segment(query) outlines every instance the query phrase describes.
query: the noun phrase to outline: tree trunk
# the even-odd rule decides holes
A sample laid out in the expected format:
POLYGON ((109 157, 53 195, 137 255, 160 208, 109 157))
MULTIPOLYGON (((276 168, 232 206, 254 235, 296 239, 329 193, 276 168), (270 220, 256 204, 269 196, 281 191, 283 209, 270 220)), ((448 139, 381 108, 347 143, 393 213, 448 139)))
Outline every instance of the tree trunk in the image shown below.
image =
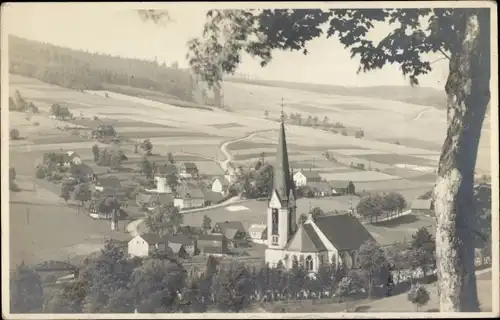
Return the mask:
POLYGON ((435 211, 437 220, 436 249, 439 302, 441 312, 479 312, 476 283, 474 259, 474 243, 473 234, 469 228, 474 228, 477 213, 473 211, 473 184, 479 140, 486 109, 490 96, 489 84, 490 76, 490 30, 489 9, 474 9, 463 16, 463 30, 456 30, 461 34, 461 38, 450 58, 450 71, 446 86, 447 98, 448 130, 440 158, 437 181, 434 190, 435 211))

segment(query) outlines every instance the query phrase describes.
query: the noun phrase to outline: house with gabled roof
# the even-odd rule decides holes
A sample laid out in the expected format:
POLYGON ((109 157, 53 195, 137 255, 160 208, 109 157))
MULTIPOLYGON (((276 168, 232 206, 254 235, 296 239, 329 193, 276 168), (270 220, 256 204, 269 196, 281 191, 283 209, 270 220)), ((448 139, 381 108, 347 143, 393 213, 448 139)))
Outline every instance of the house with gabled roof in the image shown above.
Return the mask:
POLYGON ((134 257, 146 257, 151 255, 154 250, 165 250, 168 242, 166 238, 152 233, 146 233, 137 235, 130 240, 127 245, 128 251, 129 256, 134 257))
POLYGON ((293 180, 297 188, 298 187, 305 186, 311 183, 320 182, 321 182, 322 179, 318 172, 309 170, 309 171, 302 170, 297 172, 293 175, 293 180))
POLYGON ((189 209, 203 207, 205 204, 205 196, 202 190, 198 187, 187 184, 183 184, 177 188, 174 199, 174 205, 178 207, 182 210, 183 209, 189 209))
POLYGON ((214 193, 215 192, 222 194, 224 196, 226 196, 228 193, 230 184, 228 180, 226 178, 220 177, 218 177, 214 179, 211 185, 211 189, 214 193))
POLYGON ((185 162, 180 165, 179 172, 180 177, 186 179, 193 178, 197 178, 199 174, 199 171, 195 163, 191 162, 185 162))
POLYGON ((212 234, 223 234, 228 241, 229 248, 234 248, 248 245, 246 230, 245 229, 240 221, 227 221, 221 222, 216 223, 212 229, 212 234))
POLYGON ((202 254, 211 255, 216 255, 216 256, 228 254, 229 250, 228 241, 223 234, 203 234, 198 236, 197 241, 197 245, 199 249, 202 254))
POLYGON ((284 122, 282 118, 279 134, 276 161, 273 170, 273 185, 267 211, 267 248, 265 252, 265 262, 274 267, 281 264, 288 269, 292 267, 295 260, 310 273, 315 273, 323 262, 330 263, 330 262, 350 268, 355 268, 358 253, 361 246, 366 242, 375 240, 360 221, 355 217, 349 214, 342 214, 318 217, 314 221, 311 214, 303 224, 298 225, 296 214, 296 201, 294 183, 291 173, 288 156, 284 122))
POLYGON ((248 234, 252 242, 264 244, 267 240, 267 225, 263 224, 252 224, 248 229, 248 234))
POLYGON ((194 256, 197 252, 197 239, 193 236, 188 236, 177 233, 176 235, 170 235, 166 237, 168 242, 168 246, 173 250, 173 252, 184 258, 188 256, 194 256), (180 250, 180 246, 182 246, 182 249, 186 255, 179 254, 176 250, 180 250))

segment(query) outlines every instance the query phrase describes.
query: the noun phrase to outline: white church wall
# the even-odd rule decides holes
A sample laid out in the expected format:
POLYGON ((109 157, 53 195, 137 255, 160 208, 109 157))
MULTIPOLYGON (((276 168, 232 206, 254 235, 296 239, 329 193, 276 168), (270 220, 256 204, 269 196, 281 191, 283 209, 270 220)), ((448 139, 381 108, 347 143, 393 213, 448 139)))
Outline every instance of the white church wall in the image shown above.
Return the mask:
POLYGON ((312 220, 308 220, 304 223, 306 224, 310 224, 318 235, 320 239, 325 246, 328 252, 326 257, 325 258, 326 262, 331 263, 332 259, 334 258, 337 263, 338 264, 341 260, 339 256, 338 250, 333 245, 324 234, 317 226, 312 220))

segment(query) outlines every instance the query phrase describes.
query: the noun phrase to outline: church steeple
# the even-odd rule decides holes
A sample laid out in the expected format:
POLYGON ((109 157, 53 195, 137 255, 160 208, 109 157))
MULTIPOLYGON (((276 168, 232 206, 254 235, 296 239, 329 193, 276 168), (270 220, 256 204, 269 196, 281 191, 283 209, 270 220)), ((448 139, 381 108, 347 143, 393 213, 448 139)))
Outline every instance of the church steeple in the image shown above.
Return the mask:
POLYGON ((290 170, 287 147, 284 120, 283 103, 282 99, 282 104, 281 119, 277 150, 276 157, 276 165, 274 166, 273 181, 273 189, 277 194, 281 201, 287 200, 293 187, 290 170))

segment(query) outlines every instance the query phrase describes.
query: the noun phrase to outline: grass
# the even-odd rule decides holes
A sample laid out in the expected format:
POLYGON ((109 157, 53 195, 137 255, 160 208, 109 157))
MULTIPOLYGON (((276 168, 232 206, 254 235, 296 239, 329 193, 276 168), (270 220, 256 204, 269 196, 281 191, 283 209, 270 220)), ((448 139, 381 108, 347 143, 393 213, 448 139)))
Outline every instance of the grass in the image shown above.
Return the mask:
MULTIPOLYGON (((127 120, 119 119, 121 120, 109 119, 100 119, 96 120, 85 118, 87 119, 80 119, 76 118, 78 119, 68 121, 68 122, 79 125, 92 128, 96 128, 97 126, 102 125, 109 124, 116 128, 123 127, 137 127, 160 128, 174 128, 170 126, 154 123, 142 122, 144 121, 127 120)), ((120 134, 119 130, 117 129, 118 133, 120 134)))
MULTIPOLYGON (((237 153, 233 154, 233 160, 238 161, 242 161, 250 159, 256 159, 260 158, 261 154, 261 152, 257 152, 259 153, 253 153, 239 154, 237 153)), ((270 161, 276 157, 276 152, 270 153, 272 152, 265 152, 264 155, 267 158, 271 158, 270 161)), ((288 154, 291 158, 295 155, 301 155, 304 153, 299 152, 295 152, 289 151, 288 154)))
POLYGON ((128 235, 111 231, 108 222, 94 220, 82 213, 78 215, 76 211, 61 203, 52 203, 33 196, 30 192, 23 192, 17 196, 23 201, 10 204, 10 224, 9 228, 10 240, 10 266, 12 267, 23 261, 33 263, 51 259, 64 261, 75 255, 102 248, 103 240, 109 237, 120 239, 128 239, 128 235))
POLYGON ((370 161, 389 164, 391 165, 398 164, 412 164, 417 165, 428 166, 435 163, 433 161, 426 159, 405 155, 397 154, 364 154, 362 155, 354 155, 356 157, 370 161))
POLYGON ((211 126, 216 128, 219 129, 236 128, 241 127, 245 127, 244 125, 237 123, 231 122, 233 123, 226 123, 216 124, 212 124, 211 126))
POLYGON ((128 138, 144 139, 153 138, 176 137, 204 137, 208 136, 212 137, 214 136, 201 132, 179 131, 156 131, 134 132, 122 132, 117 130, 119 135, 128 138))

